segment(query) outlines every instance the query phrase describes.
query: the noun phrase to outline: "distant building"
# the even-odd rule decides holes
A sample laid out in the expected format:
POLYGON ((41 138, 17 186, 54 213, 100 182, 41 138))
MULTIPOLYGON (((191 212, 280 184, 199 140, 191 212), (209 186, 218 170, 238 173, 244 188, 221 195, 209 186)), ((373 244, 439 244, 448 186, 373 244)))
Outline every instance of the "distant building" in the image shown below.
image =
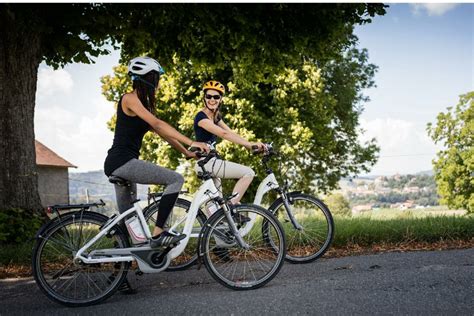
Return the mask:
POLYGON ((417 186, 409 186, 411 187, 407 187, 403 188, 403 192, 406 193, 417 193, 421 191, 421 189, 417 186))
POLYGON ((38 167, 38 189, 42 205, 45 206, 56 204, 62 204, 69 203, 69 189, 68 168, 77 168, 77 167, 64 159, 38 141, 35 140, 36 159, 36 163, 38 167))
POLYGON ((369 211, 373 208, 373 204, 366 204, 362 205, 353 206, 351 210, 353 215, 356 215, 364 212, 365 211, 369 211))
POLYGON ((414 201, 412 200, 408 200, 400 204, 400 209, 404 210, 405 209, 414 208, 416 206, 414 201))

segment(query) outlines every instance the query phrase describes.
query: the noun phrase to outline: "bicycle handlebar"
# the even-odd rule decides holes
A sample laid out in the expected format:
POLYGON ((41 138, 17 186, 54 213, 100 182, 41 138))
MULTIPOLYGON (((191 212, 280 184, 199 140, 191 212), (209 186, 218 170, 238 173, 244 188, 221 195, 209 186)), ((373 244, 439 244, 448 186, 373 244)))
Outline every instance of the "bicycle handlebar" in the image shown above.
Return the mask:
POLYGON ((258 147, 259 146, 253 145, 252 148, 252 153, 255 155, 263 153, 264 156, 269 156, 276 155, 277 153, 274 149, 272 145, 272 143, 264 143, 264 148, 263 150, 258 147))
POLYGON ((199 148, 195 147, 190 147, 189 149, 190 151, 195 153, 198 158, 206 158, 204 159, 199 161, 198 164, 202 165, 202 166, 206 164, 207 162, 213 158, 218 156, 218 152, 211 146, 211 150, 206 155, 206 153, 201 151, 199 148))

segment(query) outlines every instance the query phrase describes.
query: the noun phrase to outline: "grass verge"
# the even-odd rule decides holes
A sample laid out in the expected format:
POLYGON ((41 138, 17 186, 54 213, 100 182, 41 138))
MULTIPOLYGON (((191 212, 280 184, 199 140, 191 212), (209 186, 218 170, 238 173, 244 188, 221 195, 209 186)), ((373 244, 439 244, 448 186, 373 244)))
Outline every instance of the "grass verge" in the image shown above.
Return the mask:
MULTIPOLYGON (((398 251, 399 252, 423 250, 438 250, 470 248, 474 246, 474 216, 438 216, 381 219, 360 216, 353 218, 335 217, 335 233, 333 243, 324 258, 398 251)), ((0 245, 0 278, 22 277, 31 276, 31 260, 33 241, 18 245, 0 245)))

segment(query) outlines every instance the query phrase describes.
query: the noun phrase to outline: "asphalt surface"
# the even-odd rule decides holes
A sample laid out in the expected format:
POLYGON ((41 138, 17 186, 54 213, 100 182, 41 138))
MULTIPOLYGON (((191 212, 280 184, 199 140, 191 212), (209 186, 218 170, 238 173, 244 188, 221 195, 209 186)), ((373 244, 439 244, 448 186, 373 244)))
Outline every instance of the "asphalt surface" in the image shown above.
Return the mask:
POLYGON ((167 272, 132 277, 133 284, 138 287, 138 293, 131 295, 117 293, 101 304, 82 308, 67 308, 48 300, 31 278, 0 280, 0 315, 77 315, 81 314, 104 315, 114 314, 123 315, 135 315, 156 313, 182 315, 240 315, 281 314, 381 315, 474 315, 474 248, 464 250, 394 253, 320 260, 310 264, 300 265, 285 264, 278 276, 263 288, 250 291, 232 291, 215 282, 205 268, 178 272, 167 272))

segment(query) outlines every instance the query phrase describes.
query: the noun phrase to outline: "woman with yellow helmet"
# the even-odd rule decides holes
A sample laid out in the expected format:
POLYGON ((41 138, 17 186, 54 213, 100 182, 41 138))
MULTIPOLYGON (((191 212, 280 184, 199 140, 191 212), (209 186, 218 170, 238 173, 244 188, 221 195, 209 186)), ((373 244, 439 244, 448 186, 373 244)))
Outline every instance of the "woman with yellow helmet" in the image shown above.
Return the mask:
MULTIPOLYGON (((224 85, 217 81, 212 80, 205 83, 203 87, 204 97, 204 106, 201 111, 196 114, 194 121, 194 129, 197 141, 201 142, 212 143, 216 142, 218 137, 243 146, 250 150, 256 145, 259 149, 264 149, 264 144, 259 142, 251 142, 239 135, 227 126, 222 119, 220 108, 225 91, 224 85)), ((224 178, 231 179, 239 179, 233 188, 233 193, 239 193, 230 202, 234 204, 239 203, 242 197, 252 181, 255 174, 251 168, 240 164, 228 161, 224 161, 218 158, 213 158, 205 166, 206 170, 212 170, 216 187, 220 189, 221 185, 220 179, 224 178)), ((196 163, 196 172, 199 170, 196 163)))

